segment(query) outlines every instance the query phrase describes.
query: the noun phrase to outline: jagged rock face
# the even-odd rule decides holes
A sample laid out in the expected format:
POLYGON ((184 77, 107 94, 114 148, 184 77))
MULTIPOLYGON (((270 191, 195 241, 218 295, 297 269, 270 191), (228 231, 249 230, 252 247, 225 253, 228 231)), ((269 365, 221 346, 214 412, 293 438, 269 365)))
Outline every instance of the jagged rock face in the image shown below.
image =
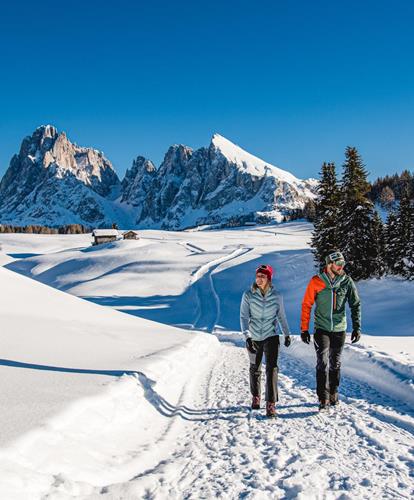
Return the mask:
POLYGON ((33 135, 23 140, 19 154, 14 156, 0 184, 0 223, 58 225, 70 223, 80 223, 94 227, 107 226, 114 221, 121 227, 177 229, 206 224, 225 224, 259 220, 280 220, 286 211, 303 207, 306 201, 315 194, 316 181, 303 181, 284 171, 253 156, 219 135, 214 136, 209 147, 195 150, 182 145, 170 146, 158 171, 151 161, 141 156, 136 158, 121 184, 109 161, 97 150, 78 146, 70 142, 66 135, 50 125, 37 128, 33 135))
POLYGON ((16 224, 34 223, 55 225, 74 222, 92 224, 104 223, 108 213, 108 201, 117 197, 120 192, 121 184, 110 162, 97 150, 80 147, 70 142, 65 133, 58 133, 55 127, 49 125, 40 127, 31 135, 23 140, 19 154, 14 156, 0 184, 0 221, 16 224))
POLYGON ((152 162, 139 155, 134 161, 131 169, 128 169, 122 182, 122 194, 121 203, 131 204, 135 210, 135 217, 140 218, 143 211, 147 206, 151 207, 154 201, 154 197, 156 192, 157 172, 155 167, 152 162))
POLYGON ((151 170, 151 182, 144 183, 145 178, 139 172, 134 180, 129 179, 126 183, 128 187, 128 198, 122 198, 128 204, 134 197, 134 186, 139 194, 138 198, 143 208, 137 212, 136 223, 138 227, 160 227, 164 229, 180 229, 191 226, 221 223, 232 220, 256 220, 258 215, 268 214, 269 218, 281 218, 284 212, 296 208, 302 208, 307 200, 314 196, 315 182, 296 179, 293 175, 252 156, 220 136, 214 136, 209 148, 201 148, 195 151, 181 145, 170 147, 158 171, 151 170))

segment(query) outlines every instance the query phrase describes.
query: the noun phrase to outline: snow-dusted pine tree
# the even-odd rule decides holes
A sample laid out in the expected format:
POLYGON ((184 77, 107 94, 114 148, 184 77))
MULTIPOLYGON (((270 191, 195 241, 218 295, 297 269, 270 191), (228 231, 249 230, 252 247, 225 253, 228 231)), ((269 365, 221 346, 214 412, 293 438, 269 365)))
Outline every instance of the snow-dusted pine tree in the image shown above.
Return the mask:
POLYGON ((339 202, 339 191, 337 183, 335 163, 323 163, 320 174, 321 178, 318 188, 318 193, 316 201, 314 227, 311 243, 316 264, 319 268, 323 266, 325 257, 330 250, 338 247, 337 229, 339 202))
POLYGON ((372 222, 374 214, 373 203, 368 199, 367 194, 370 190, 370 186, 367 180, 367 172, 363 164, 362 159, 355 147, 347 147, 345 153, 345 160, 340 194, 341 198, 338 222, 338 231, 339 247, 343 252, 347 261, 347 271, 355 280, 366 279, 375 275, 375 263, 372 258, 371 250, 373 234, 372 222))
POLYGON ((397 223, 398 233, 398 238, 396 248, 396 257, 394 267, 395 273, 409 279, 414 279, 414 207, 411 199, 411 195, 409 185, 407 184, 402 192, 398 213, 397 223))
POLYGON ((387 268, 387 272, 391 274, 398 274, 395 265, 396 265, 398 248, 399 244, 399 238, 398 217, 397 213, 393 209, 388 214, 386 225, 385 234, 385 260, 387 268))
POLYGON ((374 210, 374 214, 372 220, 372 243, 369 249, 370 256, 372 260, 373 266, 373 275, 378 278, 380 278, 386 273, 385 250, 385 230, 384 225, 380 216, 378 212, 374 210))

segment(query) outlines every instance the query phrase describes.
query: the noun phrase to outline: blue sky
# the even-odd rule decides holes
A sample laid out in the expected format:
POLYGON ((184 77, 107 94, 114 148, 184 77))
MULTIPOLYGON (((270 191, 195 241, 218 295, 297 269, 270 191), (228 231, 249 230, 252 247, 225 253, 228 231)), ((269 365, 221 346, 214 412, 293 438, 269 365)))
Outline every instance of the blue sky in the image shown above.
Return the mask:
POLYGON ((78 144, 103 150, 121 177, 137 155, 145 155, 159 165, 169 145, 183 143, 195 148, 208 144, 213 133, 218 132, 256 155, 301 177, 316 176, 323 161, 334 161, 341 166, 345 147, 352 144, 358 148, 373 178, 407 168, 414 169, 414 31, 412 27, 414 1, 270 1, 135 1, 99 2, 94 0, 63 2, 44 0, 40 2, 1 2, 0 35, 0 174, 4 174, 13 153, 17 152, 22 139, 41 124, 52 123, 78 144))

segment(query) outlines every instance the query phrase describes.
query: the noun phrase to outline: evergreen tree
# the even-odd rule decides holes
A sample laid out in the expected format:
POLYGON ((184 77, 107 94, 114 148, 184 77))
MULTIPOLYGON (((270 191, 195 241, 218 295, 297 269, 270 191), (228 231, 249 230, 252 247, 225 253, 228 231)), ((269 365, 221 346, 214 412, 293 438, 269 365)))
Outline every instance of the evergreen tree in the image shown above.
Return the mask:
POLYGON ((312 246, 315 261, 318 267, 323 267, 326 256, 332 248, 336 248, 338 245, 337 229, 338 215, 339 191, 337 183, 336 172, 334 163, 323 163, 320 174, 321 178, 318 188, 317 198, 315 204, 315 209, 314 230, 312 234, 311 246, 312 246))
POLYGON ((408 182, 402 192, 397 221, 398 239, 395 251, 395 260, 394 269, 397 274, 410 279, 414 278, 414 209, 413 204, 411 201, 411 194, 408 182))
POLYGON ((374 214, 373 203, 368 199, 367 194, 371 188, 367 180, 367 173, 357 149, 353 147, 347 147, 345 153, 345 160, 341 188, 340 213, 338 220, 338 231, 339 247, 342 251, 347 261, 347 271, 355 280, 366 279, 375 275, 376 264, 373 260, 371 248, 373 235, 373 218, 374 214))
POLYGON ((388 214, 385 231, 385 260, 387 272, 393 274, 397 274, 396 266, 397 256, 397 251, 399 239, 398 217, 396 211, 390 211, 388 214))
POLYGON ((370 258, 372 259, 373 267, 373 275, 378 278, 381 278, 386 272, 385 240, 385 230, 384 225, 378 212, 375 210, 372 222, 372 243, 369 248, 370 258))

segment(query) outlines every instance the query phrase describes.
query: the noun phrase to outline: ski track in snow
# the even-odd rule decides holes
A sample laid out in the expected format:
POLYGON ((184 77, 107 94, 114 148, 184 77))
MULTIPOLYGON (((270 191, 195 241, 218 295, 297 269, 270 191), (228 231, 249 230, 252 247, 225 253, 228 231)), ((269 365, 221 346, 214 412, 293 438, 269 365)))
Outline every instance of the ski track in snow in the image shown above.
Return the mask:
POLYGON ((214 271, 216 273, 222 264, 232 261, 253 250, 252 248, 245 248, 239 247, 229 254, 209 262, 201 266, 192 276, 191 283, 195 283, 196 288, 197 306, 198 310, 194 321, 193 328, 197 330, 205 330, 212 333, 217 323, 220 316, 220 299, 215 289, 213 278, 214 271))
POLYGON ((204 499, 216 498, 350 498, 413 498, 414 437, 398 424, 398 410, 391 409, 393 402, 364 385, 345 378, 341 388, 348 397, 342 398, 339 408, 319 415, 312 388, 314 374, 298 360, 286 354, 286 349, 281 354, 280 397, 277 420, 269 420, 264 417, 264 410, 252 412, 247 405, 250 399, 248 391, 248 359, 243 349, 227 343, 222 343, 220 356, 198 387, 198 393, 187 394, 188 400, 181 402, 184 413, 174 416, 187 420, 175 449, 153 469, 141 472, 128 483, 106 486, 103 491, 114 498, 167 498, 204 499), (371 411, 371 406, 375 409, 387 408, 389 416, 395 415, 395 423, 386 422, 371 411), (367 390, 378 402, 371 405, 359 397, 367 390))

